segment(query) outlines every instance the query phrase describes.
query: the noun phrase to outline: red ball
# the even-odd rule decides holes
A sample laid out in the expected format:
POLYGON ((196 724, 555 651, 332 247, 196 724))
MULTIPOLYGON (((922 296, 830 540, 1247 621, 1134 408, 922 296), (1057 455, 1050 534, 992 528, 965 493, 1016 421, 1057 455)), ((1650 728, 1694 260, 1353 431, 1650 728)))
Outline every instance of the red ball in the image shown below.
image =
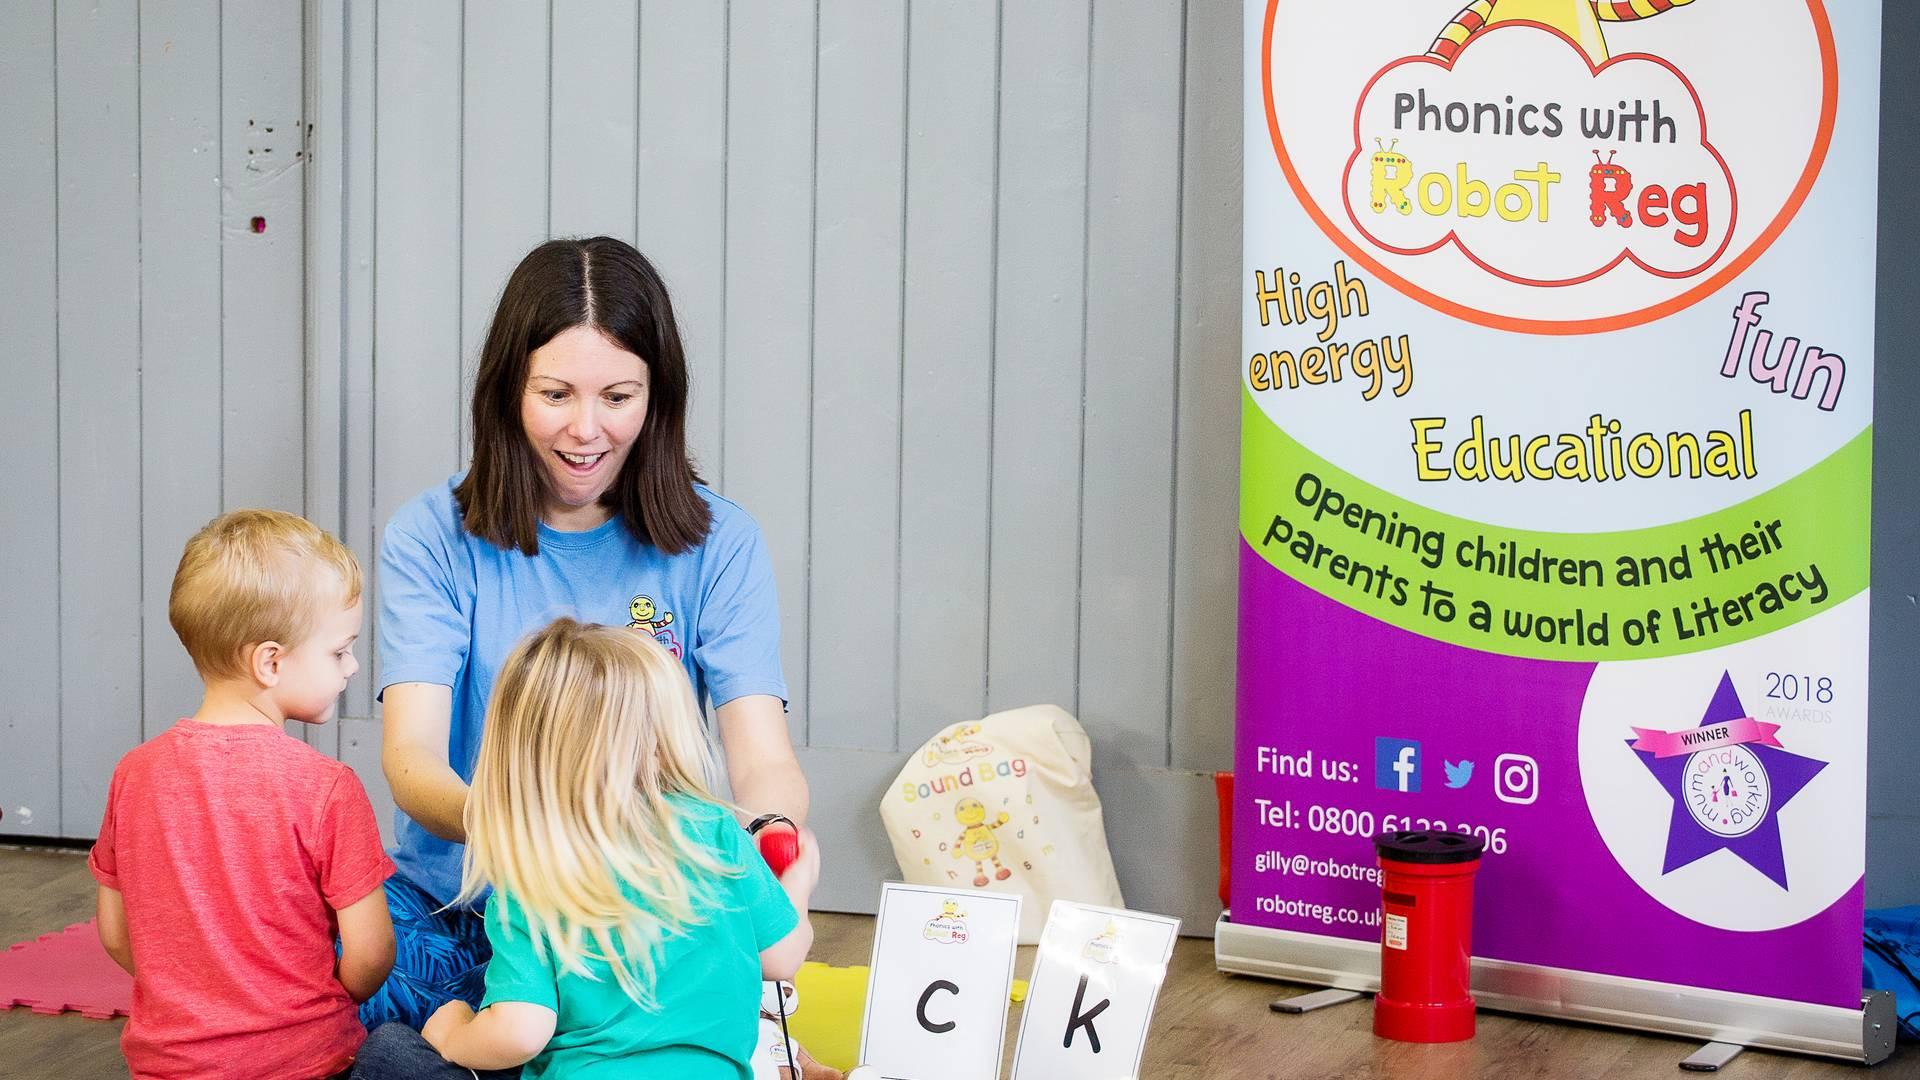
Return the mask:
POLYGON ((770 826, 760 832, 757 839, 760 852, 776 877, 781 876, 799 855, 799 838, 797 832, 785 826, 770 826))

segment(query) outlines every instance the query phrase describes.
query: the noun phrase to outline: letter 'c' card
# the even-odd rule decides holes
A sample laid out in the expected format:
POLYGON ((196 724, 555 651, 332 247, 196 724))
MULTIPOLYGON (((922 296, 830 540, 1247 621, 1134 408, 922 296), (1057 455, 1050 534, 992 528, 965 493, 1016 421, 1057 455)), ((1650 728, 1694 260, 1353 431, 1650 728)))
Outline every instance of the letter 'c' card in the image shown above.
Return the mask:
POLYGON ((1020 919, 1021 897, 968 889, 954 890, 889 882, 882 885, 859 1060, 891 1080, 994 1080, 1000 1073, 1020 919))

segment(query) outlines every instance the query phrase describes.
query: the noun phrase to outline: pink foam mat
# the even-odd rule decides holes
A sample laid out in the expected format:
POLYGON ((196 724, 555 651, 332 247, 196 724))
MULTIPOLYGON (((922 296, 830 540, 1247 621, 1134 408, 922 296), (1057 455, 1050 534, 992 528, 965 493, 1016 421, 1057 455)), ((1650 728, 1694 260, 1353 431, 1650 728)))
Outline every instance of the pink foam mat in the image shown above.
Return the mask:
POLYGON ((99 1020, 131 1014, 132 978, 112 960, 99 941, 93 920, 16 945, 0 953, 0 1010, 23 1005, 40 1014, 54 1014, 71 1011, 99 1020))

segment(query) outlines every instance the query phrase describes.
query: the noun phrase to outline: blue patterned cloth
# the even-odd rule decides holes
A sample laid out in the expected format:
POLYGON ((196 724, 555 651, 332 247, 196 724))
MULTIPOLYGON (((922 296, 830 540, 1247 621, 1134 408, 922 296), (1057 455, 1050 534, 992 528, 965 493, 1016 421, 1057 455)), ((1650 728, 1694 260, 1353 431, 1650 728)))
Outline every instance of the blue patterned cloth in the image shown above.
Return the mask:
POLYGON ((385 888, 396 940, 396 959, 391 973, 381 988, 359 1008, 359 1019, 371 1031, 390 1021, 398 1021, 418 1031, 443 1003, 458 997, 477 1008, 484 997, 486 967, 492 952, 481 913, 463 908, 447 908, 400 872, 386 879, 385 888))

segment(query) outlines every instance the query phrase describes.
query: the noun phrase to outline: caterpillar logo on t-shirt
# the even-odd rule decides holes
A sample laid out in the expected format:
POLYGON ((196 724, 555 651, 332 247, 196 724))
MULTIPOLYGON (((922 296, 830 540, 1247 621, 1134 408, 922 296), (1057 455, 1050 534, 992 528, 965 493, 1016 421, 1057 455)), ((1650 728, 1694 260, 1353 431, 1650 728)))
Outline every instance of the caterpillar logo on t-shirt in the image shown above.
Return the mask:
POLYGON ((682 649, 671 627, 675 617, 671 611, 660 610, 650 596, 642 594, 633 596, 630 602, 629 611, 632 621, 628 624, 629 628, 642 629, 654 636, 676 658, 682 658, 682 649))

